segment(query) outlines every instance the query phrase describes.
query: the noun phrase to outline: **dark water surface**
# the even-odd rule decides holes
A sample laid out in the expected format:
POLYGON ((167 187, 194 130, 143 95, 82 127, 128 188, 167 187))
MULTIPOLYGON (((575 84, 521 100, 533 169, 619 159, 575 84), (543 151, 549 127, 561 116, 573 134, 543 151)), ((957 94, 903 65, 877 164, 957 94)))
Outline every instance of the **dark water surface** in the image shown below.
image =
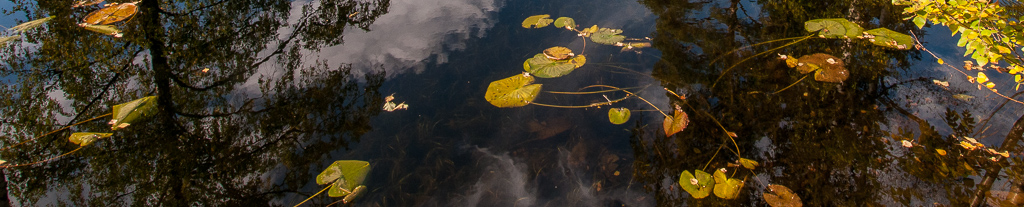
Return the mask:
MULTIPOLYGON (((729 51, 755 43, 807 35, 802 22, 819 18, 846 18, 867 29, 883 27, 920 36, 924 46, 952 64, 966 60, 945 27, 916 28, 888 1, 597 1, 411 0, 337 1, 207 0, 172 2, 145 0, 133 20, 117 24, 126 34, 118 39, 74 27, 85 14, 100 7, 70 8, 71 2, 5 2, 2 8, 19 13, 4 17, 3 26, 50 15, 58 18, 3 48, 2 159, 14 164, 28 163, 76 150, 78 146, 65 140, 73 132, 110 132, 107 117, 89 121, 21 145, 16 144, 71 124, 109 113, 111 106, 146 96, 159 96, 158 111, 151 119, 114 131, 114 135, 52 162, 4 169, 8 202, 16 206, 51 205, 94 206, 293 206, 324 188, 315 183, 316 175, 336 160, 366 160, 373 168, 364 183, 368 191, 353 204, 359 206, 768 206, 762 195, 770 184, 787 186, 808 206, 966 206, 978 198, 995 207, 1022 189, 1020 137, 1024 131, 1021 105, 979 89, 958 72, 940 65, 925 51, 885 49, 866 42, 812 38, 764 55, 755 55, 786 44, 782 42, 729 51), (609 106, 574 109, 534 105, 498 109, 483 98, 490 82, 523 73, 522 62, 552 46, 564 46, 587 56, 587 64, 564 77, 537 80, 545 91, 578 91, 593 84, 627 88, 644 99, 631 98, 609 106), (569 31, 555 28, 525 29, 520 24, 526 17, 539 14, 573 17, 578 25, 620 28, 627 37, 650 38, 653 47, 630 51, 586 41, 569 31), (729 176, 746 181, 737 199, 725 200, 712 196, 696 200, 677 183, 683 170, 712 172, 727 167, 729 176), (799 56, 821 52, 841 57, 852 76, 841 84, 818 82, 792 71, 776 54, 799 56), (687 113, 691 122, 684 131, 666 137, 658 108, 669 114, 675 105, 687 113), (1008 159, 959 146, 964 137, 973 137, 987 147, 1011 153, 1008 159), (634 114, 625 125, 610 124, 607 115, 610 107, 628 107, 634 114), (392 94, 410 109, 391 112, 381 110, 385 97, 392 94), (731 166, 741 157, 761 163, 753 170, 731 166), (903 147, 900 140, 912 140, 914 148, 903 147), (937 86, 932 80, 948 81, 949 86, 937 86)), ((577 95, 541 92, 535 103, 562 105, 584 105, 607 101, 600 94, 577 95)), ((988 71, 999 90, 1016 98, 1011 75, 988 71)), ((303 205, 325 206, 341 199, 321 194, 303 205)), ((627 96, 622 92, 608 92, 609 99, 627 96)))

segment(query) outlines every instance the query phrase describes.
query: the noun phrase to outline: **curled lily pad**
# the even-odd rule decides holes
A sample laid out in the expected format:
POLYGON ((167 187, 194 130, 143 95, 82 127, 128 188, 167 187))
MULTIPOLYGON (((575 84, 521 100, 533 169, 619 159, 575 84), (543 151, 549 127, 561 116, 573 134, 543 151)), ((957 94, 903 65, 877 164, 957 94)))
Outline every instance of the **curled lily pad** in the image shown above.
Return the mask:
POLYGON ((624 35, 620 35, 623 31, 618 29, 600 28, 595 32, 591 36, 591 41, 601 44, 610 45, 614 45, 626 39, 624 35))
POLYGON ((721 168, 714 173, 714 177, 715 183, 713 191, 716 196, 723 199, 735 199, 739 194, 740 190, 744 185, 744 181, 733 178, 727 178, 725 174, 725 168, 721 168))
POLYGON ((580 35, 584 37, 590 37, 592 34, 597 32, 598 30, 598 29, 597 25, 593 25, 592 27, 586 28, 580 31, 580 35))
POLYGON ((554 60, 565 60, 570 58, 574 56, 574 55, 570 49, 565 47, 557 46, 556 47, 552 47, 544 50, 543 53, 547 58, 554 60))
POLYGON ((714 184, 711 175, 707 173, 700 170, 694 170, 695 174, 690 173, 688 170, 681 173, 680 178, 678 182, 684 190, 688 192, 691 196, 697 199, 704 198, 711 194, 714 184))
POLYGON ((813 32, 820 31, 819 35, 825 38, 847 38, 860 36, 863 30, 860 26, 845 19, 839 18, 832 18, 828 19, 818 19, 810 20, 805 22, 805 29, 809 32, 813 32))
POLYGON ((563 76, 568 74, 573 71, 577 66, 569 60, 553 60, 549 58, 544 54, 537 54, 532 58, 527 60, 528 68, 525 65, 524 68, 528 72, 538 77, 543 78, 551 78, 563 76))
POLYGON ((739 162, 744 168, 751 169, 751 170, 756 168, 759 164, 758 162, 748 159, 744 158, 741 158, 740 157, 739 162))
POLYGON ((571 29, 576 27, 576 25, 574 21, 574 19, 567 17, 559 17, 554 21, 554 25, 559 28, 564 28, 571 29))
POLYGON ((582 66, 586 63, 586 57, 583 55, 576 55, 569 61, 576 67, 574 68, 578 68, 582 66))
POLYGON ((865 33, 864 38, 868 39, 872 43, 876 45, 881 46, 903 50, 908 50, 914 45, 913 40, 909 35, 893 31, 886 28, 878 28, 870 30, 863 32, 865 33))
POLYGON ((533 84, 534 78, 527 74, 519 74, 503 79, 491 82, 486 92, 485 97, 486 100, 493 105, 499 107, 518 107, 527 105, 534 100, 542 85, 540 84, 533 84))
POLYGON ((112 119, 109 123, 111 125, 111 130, 115 130, 126 127, 135 122, 151 116, 156 113, 156 104, 157 96, 149 96, 113 106, 112 119))
POLYGON ((110 35, 116 37, 121 37, 122 35, 121 30, 117 29, 117 28, 111 25, 95 25, 84 23, 79 24, 79 27, 80 26, 87 30, 106 35, 110 35))
POLYGON ((105 25, 115 23, 123 20, 128 18, 132 16, 138 11, 138 7, 133 3, 120 3, 122 4, 117 4, 101 9, 95 11, 87 15, 83 20, 84 23, 95 25, 105 25))
POLYGON ((318 184, 322 185, 327 184, 331 184, 332 186, 328 193, 330 197, 341 197, 353 192, 357 187, 361 186, 366 176, 370 170, 370 165, 367 161, 351 160, 340 160, 333 163, 318 175, 316 180, 318 184))
POLYGON ((527 28, 540 28, 545 27, 549 25, 554 21, 553 19, 549 19, 550 15, 544 14, 542 15, 537 15, 531 16, 525 19, 522 23, 522 27, 527 28))
POLYGON ((768 186, 769 190, 764 192, 763 196, 765 200, 770 206, 775 207, 802 207, 802 202, 800 198, 788 188, 784 186, 772 184, 768 186))
POLYGON ((69 137, 69 141, 84 147, 85 146, 89 145, 95 141, 102 138, 106 138, 112 136, 112 133, 104 133, 84 132, 76 132, 69 137))
POLYGON ((630 117, 631 116, 630 111, 629 109, 625 108, 613 108, 608 111, 609 120, 610 122, 617 125, 625 123, 630 117))
POLYGON ((672 136, 672 135, 685 129, 689 122, 688 115, 677 106, 672 117, 666 117, 663 122, 663 126, 667 136, 672 136))

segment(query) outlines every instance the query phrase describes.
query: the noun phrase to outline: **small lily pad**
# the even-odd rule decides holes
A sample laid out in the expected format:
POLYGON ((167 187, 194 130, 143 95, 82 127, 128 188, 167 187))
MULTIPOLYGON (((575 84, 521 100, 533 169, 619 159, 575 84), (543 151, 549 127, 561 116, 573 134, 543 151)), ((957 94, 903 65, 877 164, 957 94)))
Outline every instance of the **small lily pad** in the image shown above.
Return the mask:
POLYGON ((756 168, 759 164, 758 162, 748 159, 744 158, 741 158, 740 157, 739 162, 744 168, 751 169, 751 170, 756 168))
POLYGON ((697 199, 704 198, 710 195, 713 189, 714 184, 711 175, 707 173, 700 170, 694 170, 695 174, 690 173, 688 170, 681 173, 680 178, 678 182, 684 190, 688 192, 691 196, 697 199))
POLYGON ((83 132, 77 132, 70 135, 69 140, 71 142, 79 145, 83 147, 89 145, 95 141, 102 138, 106 138, 112 136, 112 133, 105 133, 83 132))
POLYGON ((909 50, 914 44, 913 39, 909 35, 893 31, 886 28, 878 28, 870 30, 863 32, 868 34, 868 40, 875 45, 898 49, 903 50, 909 50))
POLYGON ((744 185, 744 181, 733 178, 727 178, 725 174, 725 168, 721 168, 713 174, 715 183, 713 193, 718 197, 724 199, 735 199, 739 194, 740 190, 744 185))
POLYGON ((554 21, 554 25, 559 28, 564 28, 571 29, 576 27, 576 25, 574 21, 574 19, 567 17, 559 17, 554 21))
POLYGON ((136 122, 149 117, 156 113, 156 104, 157 96, 149 96, 113 106, 112 119, 109 123, 111 125, 111 130, 115 130, 126 127, 136 122))
POLYGON ((600 28, 595 32, 591 36, 591 41, 601 44, 608 45, 614 45, 626 39, 624 35, 620 35, 623 31, 618 29, 600 28))
POLYGON ((765 191, 763 195, 766 202, 773 207, 802 207, 802 202, 799 197, 788 188, 784 186, 772 184, 768 186, 769 191, 765 191))
POLYGON ((805 29, 809 32, 813 32, 820 31, 819 35, 825 38, 849 38, 861 35, 863 28, 856 24, 849 21, 850 20, 839 18, 831 18, 829 19, 818 19, 810 20, 805 22, 805 29))
POLYGON ((347 195, 361 185, 371 168, 369 163, 365 161, 353 160, 340 160, 333 163, 318 175, 316 180, 319 185, 330 184, 332 185, 328 193, 330 197, 339 197, 347 195))
POLYGON ((549 58, 544 54, 537 54, 532 58, 527 60, 528 68, 525 65, 524 68, 528 72, 538 77, 543 78, 549 78, 560 77, 566 75, 570 73, 576 68, 577 68, 575 64, 571 63, 570 60, 553 60, 549 58))
POLYGON ((549 19, 550 15, 544 14, 542 15, 537 15, 531 16, 525 19, 522 23, 522 27, 527 28, 540 28, 545 27, 549 25, 554 21, 553 19, 549 19))
POLYGON ((625 108, 613 108, 608 111, 609 120, 610 122, 617 125, 625 123, 630 117, 631 116, 630 111, 629 109, 625 108))
POLYGON ((569 61, 576 67, 574 68, 578 68, 582 66, 586 63, 586 57, 583 55, 576 55, 569 61))
POLYGON ((688 115, 677 106, 672 117, 666 117, 663 122, 663 126, 667 136, 672 136, 672 135, 685 129, 689 122, 688 115))
POLYGON ((92 12, 86 16, 83 20, 84 23, 95 25, 105 25, 115 23, 123 20, 128 18, 132 16, 138 11, 138 7, 133 3, 120 3, 101 9, 92 12))
POLYGON ((556 47, 552 47, 544 50, 543 53, 547 58, 554 60, 565 60, 570 58, 574 56, 574 55, 570 49, 565 47, 557 46, 556 47))
POLYGON ((503 79, 491 82, 489 85, 485 95, 485 99, 494 106, 501 107, 518 107, 527 105, 534 100, 541 88, 542 84, 533 84, 534 78, 527 74, 519 74, 503 79))

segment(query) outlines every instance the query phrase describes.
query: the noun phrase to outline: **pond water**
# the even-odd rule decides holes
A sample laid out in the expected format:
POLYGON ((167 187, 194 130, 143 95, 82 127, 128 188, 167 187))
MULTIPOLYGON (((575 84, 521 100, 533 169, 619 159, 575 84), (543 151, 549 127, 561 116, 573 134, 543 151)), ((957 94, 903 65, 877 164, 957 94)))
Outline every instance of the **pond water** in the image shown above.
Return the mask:
MULTIPOLYGON (((372 168, 363 182, 367 190, 349 205, 359 206, 765 206, 769 185, 786 186, 807 206, 925 206, 1007 205, 1021 190, 1022 105, 983 89, 955 69, 938 64, 928 52, 879 47, 862 40, 805 39, 804 21, 822 18, 845 18, 867 29, 882 28, 918 35, 924 46, 948 63, 959 65, 967 59, 945 26, 917 28, 889 0, 802 2, 789 1, 449 0, 287 1, 267 0, 235 1, 200 0, 173 3, 143 0, 135 17, 117 24, 125 36, 117 39, 74 26, 100 5, 71 8, 69 2, 38 4, 26 1, 4 2, 3 27, 46 16, 56 16, 41 29, 31 30, 3 50, 2 160, 20 165, 68 153, 52 161, 3 169, 8 203, 17 206, 50 205, 241 206, 344 205, 324 192, 304 202, 326 186, 317 185, 317 175, 337 160, 365 160, 372 168), (564 46, 587 58, 586 64, 559 78, 535 78, 543 88, 531 105, 500 109, 485 99, 490 82, 523 74, 523 62, 553 46, 564 46), (599 44, 559 27, 523 28, 523 19, 538 14, 573 18, 578 25, 622 29, 623 35, 652 45, 631 50, 599 44), (744 183, 735 199, 696 198, 680 185, 681 172, 713 172, 721 168, 744 183), (820 82, 791 70, 778 55, 798 56, 827 53, 843 60, 850 77, 838 83, 820 82), (116 130, 107 124, 112 106, 147 96, 157 97, 150 117, 116 130), (688 115, 689 124, 680 132, 667 136, 662 123, 677 107, 688 115), (75 132, 109 132, 114 134, 83 147, 65 140, 75 132), (629 108, 633 115, 622 125, 608 123, 609 108, 629 108), (1007 151, 1009 158, 960 146, 967 136, 998 152, 1007 151), (409 109, 382 111, 389 94, 409 109), (761 164, 750 170, 735 165, 741 157, 761 164), (625 97, 623 101, 597 107, 569 108, 607 102, 625 97), (625 89, 583 94, 561 93, 605 90, 609 86, 625 89), (790 40, 746 47, 783 38, 790 40)), ((1020 101, 1011 75, 990 70, 986 73, 1000 92, 1020 101)))

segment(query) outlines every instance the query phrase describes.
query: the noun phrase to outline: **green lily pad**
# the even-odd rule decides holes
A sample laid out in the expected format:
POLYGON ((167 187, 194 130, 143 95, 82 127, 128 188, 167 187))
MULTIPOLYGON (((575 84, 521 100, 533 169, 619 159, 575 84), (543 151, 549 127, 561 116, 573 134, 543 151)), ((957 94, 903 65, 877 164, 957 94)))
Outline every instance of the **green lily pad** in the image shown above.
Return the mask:
POLYGON ((914 44, 913 39, 909 35, 893 31, 886 28, 879 28, 870 30, 864 32, 869 34, 865 36, 870 42, 876 45, 881 46, 903 50, 909 50, 914 44))
POLYGON ((570 58, 574 56, 574 55, 571 50, 571 49, 565 47, 557 46, 556 47, 552 47, 544 50, 542 54, 543 54, 548 58, 554 60, 565 60, 570 58))
POLYGON ((613 108, 608 111, 609 120, 610 122, 617 125, 625 123, 630 117, 631 115, 630 110, 626 108, 613 108))
POLYGON ((532 58, 527 60, 528 65, 529 63, 529 68, 524 67, 528 72, 538 77, 543 78, 549 78, 560 77, 568 74, 572 72, 577 66, 569 61, 571 60, 553 60, 549 58, 544 54, 537 54, 532 58))
POLYGON ((485 99, 494 106, 501 107, 518 107, 527 105, 534 100, 541 88, 542 84, 533 84, 534 78, 527 74, 519 74, 503 79, 491 82, 489 85, 485 95, 485 99))
POLYGON ((89 145, 95 141, 102 138, 106 138, 112 136, 112 133, 104 133, 84 132, 77 132, 70 135, 69 140, 70 141, 83 147, 89 145))
POLYGON ((764 199, 770 206, 775 207, 802 207, 802 202, 799 197, 788 188, 784 186, 772 184, 768 186, 769 191, 765 191, 763 194, 764 199))
POLYGON ((321 185, 328 184, 332 185, 327 194, 331 197, 338 197, 345 196, 361 185, 371 168, 369 163, 365 161, 353 160, 341 160, 335 162, 326 168, 322 173, 317 176, 316 182, 321 185))
POLYGON ((112 119, 109 123, 111 125, 111 130, 115 130, 126 127, 135 122, 149 117, 156 113, 157 109, 156 104, 157 96, 149 96, 113 106, 112 119))
POLYGON ((860 36, 863 30, 860 26, 845 19, 839 18, 832 18, 828 19, 818 19, 810 20, 805 22, 805 29, 809 32, 813 32, 820 31, 819 35, 825 38, 847 38, 860 36))
POLYGON ((583 55, 576 55, 569 61, 576 67, 574 68, 578 68, 582 66, 586 63, 586 57, 583 55))
POLYGON ((685 129, 689 122, 688 115, 677 106, 672 117, 666 117, 663 121, 663 126, 667 136, 672 136, 672 135, 685 129))
POLYGON ((527 28, 540 28, 545 27, 549 25, 554 21, 553 19, 549 19, 550 15, 544 14, 542 15, 537 15, 531 16, 525 19, 522 23, 522 27, 527 28))
POLYGON ((715 183, 713 191, 716 196, 723 199, 735 199, 738 195, 744 184, 743 180, 739 180, 734 178, 728 178, 725 174, 725 168, 721 168, 713 174, 715 183))
POLYGON ((600 28, 595 32, 591 36, 591 41, 599 44, 610 45, 614 45, 626 39, 624 35, 619 35, 623 31, 618 29, 600 28))
POLYGON ((576 25, 574 21, 574 19, 567 17, 559 17, 554 21, 554 25, 559 28, 564 28, 571 29, 576 27, 576 25))
POLYGON ((693 197, 697 199, 704 198, 711 194, 714 184, 710 175, 700 170, 695 170, 696 176, 693 174, 691 174, 688 170, 681 173, 679 181, 678 181, 682 188, 686 191, 693 197))
POLYGON ((751 170, 756 168, 759 164, 758 162, 748 159, 744 158, 741 158, 740 157, 739 162, 744 168, 751 169, 751 170))

